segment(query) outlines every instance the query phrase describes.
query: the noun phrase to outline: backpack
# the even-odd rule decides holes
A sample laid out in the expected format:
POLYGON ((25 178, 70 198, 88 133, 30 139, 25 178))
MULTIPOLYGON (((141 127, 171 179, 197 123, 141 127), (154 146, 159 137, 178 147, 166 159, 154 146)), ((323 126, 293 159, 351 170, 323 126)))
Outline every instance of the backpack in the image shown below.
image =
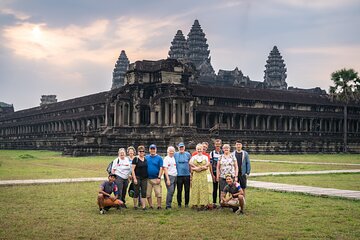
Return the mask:
MULTIPOLYGON (((110 174, 112 173, 112 169, 113 161, 111 161, 108 165, 106 169, 107 173, 110 174)), ((117 161, 118 165, 119 163, 119 158, 117 161)))

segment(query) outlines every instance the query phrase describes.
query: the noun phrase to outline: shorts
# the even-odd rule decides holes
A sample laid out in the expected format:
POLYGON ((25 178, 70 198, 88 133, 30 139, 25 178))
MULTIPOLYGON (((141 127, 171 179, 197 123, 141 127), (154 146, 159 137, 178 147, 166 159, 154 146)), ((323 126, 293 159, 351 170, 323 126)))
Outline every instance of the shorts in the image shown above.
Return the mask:
POLYGON ((247 179, 246 175, 242 175, 238 177, 238 181, 242 189, 245 189, 247 186, 247 179))
POLYGON ((162 196, 162 191, 161 182, 160 180, 158 184, 155 182, 159 180, 157 179, 148 179, 147 184, 147 189, 146 196, 147 198, 151 197, 152 191, 154 188, 155 196, 158 198, 162 196))
POLYGON ((103 206, 106 207, 111 207, 120 206, 121 204, 120 200, 118 199, 113 200, 109 198, 104 198, 103 206))

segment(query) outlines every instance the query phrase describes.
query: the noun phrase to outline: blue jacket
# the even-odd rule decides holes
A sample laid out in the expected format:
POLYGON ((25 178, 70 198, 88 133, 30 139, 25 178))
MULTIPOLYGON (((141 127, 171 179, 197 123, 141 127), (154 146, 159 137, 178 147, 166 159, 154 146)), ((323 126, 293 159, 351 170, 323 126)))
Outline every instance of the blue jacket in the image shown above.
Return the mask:
MULTIPOLYGON (((249 155, 246 151, 242 150, 241 149, 242 153, 242 167, 241 165, 242 172, 241 174, 243 175, 248 174, 249 176, 251 168, 250 163, 249 155)), ((235 151, 232 153, 235 158, 235 152, 237 151, 235 151)))

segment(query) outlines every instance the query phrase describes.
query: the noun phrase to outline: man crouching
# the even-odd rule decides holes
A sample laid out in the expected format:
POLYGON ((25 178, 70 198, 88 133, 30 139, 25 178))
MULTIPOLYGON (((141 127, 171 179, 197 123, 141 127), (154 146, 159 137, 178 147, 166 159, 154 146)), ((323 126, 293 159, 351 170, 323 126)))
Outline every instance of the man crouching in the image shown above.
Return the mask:
POLYGON ((118 189, 116 184, 115 183, 116 175, 114 174, 109 174, 108 179, 108 181, 104 181, 100 186, 100 189, 98 193, 97 203, 98 203, 100 214, 104 214, 106 210, 107 211, 112 207, 118 207, 124 204, 121 200, 117 199, 119 192, 118 194, 118 189), (115 196, 110 196, 113 192, 115 196))
POLYGON ((235 213, 238 214, 244 214, 244 210, 245 200, 243 195, 243 191, 239 183, 234 181, 231 175, 229 174, 227 175, 226 176, 226 182, 227 184, 223 190, 222 188, 221 197, 221 206, 223 207, 227 207, 232 208, 235 213))

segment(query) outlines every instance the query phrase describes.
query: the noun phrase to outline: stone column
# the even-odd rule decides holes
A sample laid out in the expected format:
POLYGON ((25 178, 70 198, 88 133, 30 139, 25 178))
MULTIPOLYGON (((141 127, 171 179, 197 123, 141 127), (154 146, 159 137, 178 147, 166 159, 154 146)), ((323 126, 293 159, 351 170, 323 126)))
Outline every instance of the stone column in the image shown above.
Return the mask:
POLYGON ((123 102, 121 102, 119 103, 118 112, 118 126, 123 126, 124 122, 124 106, 123 102))
POLYGON ((117 126, 119 126, 119 118, 118 113, 119 115, 118 111, 119 113, 119 107, 118 109, 119 103, 117 99, 114 104, 114 122, 113 120, 115 128, 117 126))
POLYGON ((162 113, 163 113, 162 107, 161 100, 159 100, 159 106, 158 121, 158 125, 161 126, 163 125, 162 113))
POLYGON ((194 101, 190 101, 189 108, 189 126, 193 126, 194 122, 194 114, 193 109, 194 105, 194 101))
POLYGON ((181 107, 181 102, 178 102, 176 105, 176 125, 179 125, 177 126, 181 125, 182 118, 181 115, 182 110, 181 107))
POLYGON ((177 114, 176 107, 176 100, 173 100, 172 103, 172 125, 176 125, 177 120, 176 117, 176 112, 177 114))
POLYGON ((150 125, 154 125, 155 123, 155 108, 154 107, 150 107, 150 125))
POLYGON ((210 128, 210 121, 209 123, 210 119, 209 121, 210 113, 206 113, 205 118, 205 128, 210 128))
POLYGON ((104 124, 106 127, 109 126, 109 122, 110 110, 109 112, 110 108, 110 104, 108 103, 106 103, 105 108, 105 122, 104 124))
POLYGON ((185 107, 185 103, 183 103, 185 102, 181 103, 181 125, 185 125, 186 123, 186 114, 185 107))
MULTIPOLYGON (((258 130, 260 130, 260 115, 257 115, 255 121, 255 128, 258 130)), ((263 130, 262 128, 261 130, 263 130)))
POLYGON ((169 124, 169 105, 168 101, 165 100, 165 105, 164 103, 165 107, 164 122, 165 126, 168 126, 169 124))
POLYGON ((235 129, 235 125, 236 115, 235 113, 231 115, 231 128, 234 129, 235 129))
POLYGON ((267 116, 266 122, 266 126, 267 126, 266 130, 273 130, 271 124, 271 116, 267 116))
POLYGON ((206 114, 201 114, 201 128, 205 128, 206 126, 206 119, 204 118, 206 118, 205 115, 206 114))

